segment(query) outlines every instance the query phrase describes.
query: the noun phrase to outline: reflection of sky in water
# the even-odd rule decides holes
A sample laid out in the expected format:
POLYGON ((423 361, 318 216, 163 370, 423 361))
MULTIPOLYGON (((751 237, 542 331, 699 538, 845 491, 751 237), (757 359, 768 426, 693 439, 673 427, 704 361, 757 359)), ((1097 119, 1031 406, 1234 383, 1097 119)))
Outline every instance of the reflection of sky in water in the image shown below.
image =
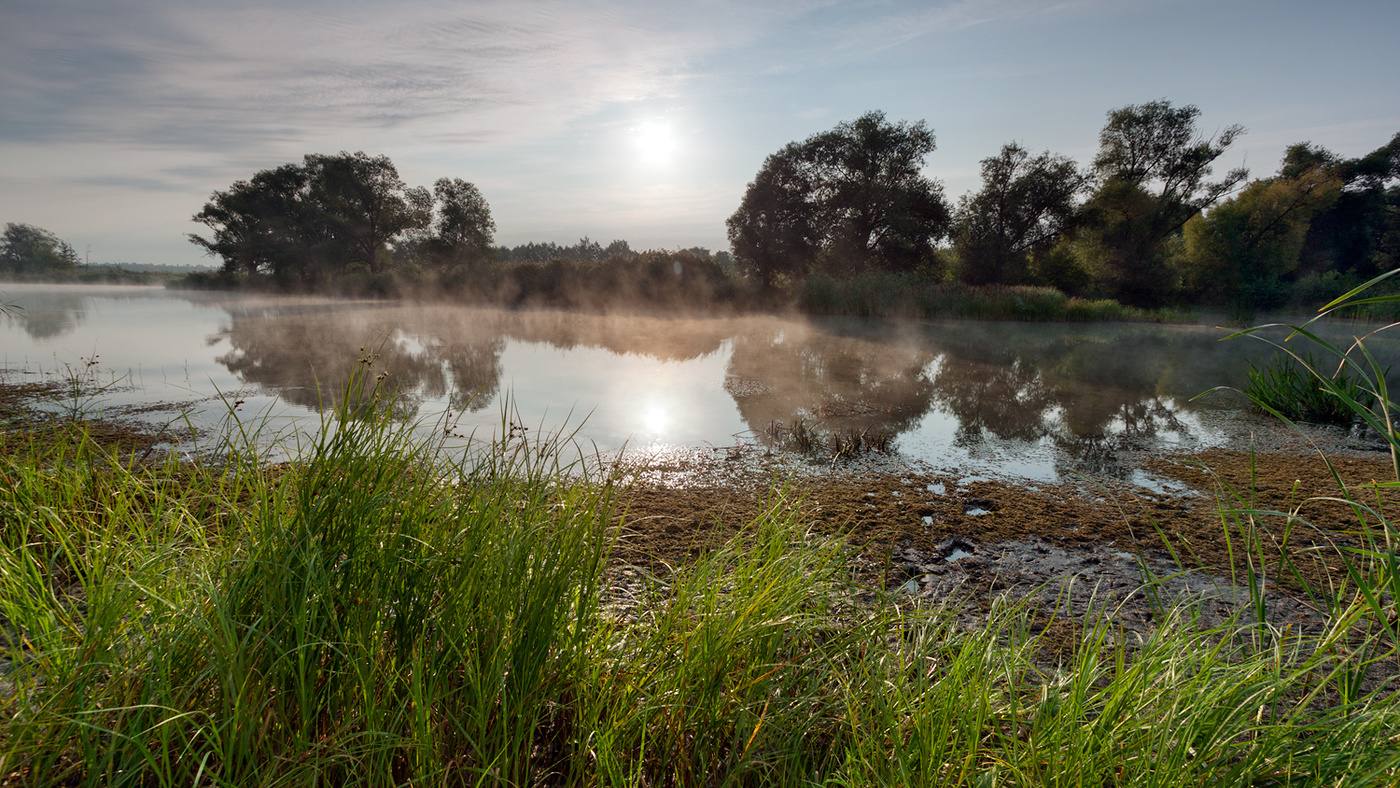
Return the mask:
MULTIPOLYGON (((480 309, 447 306, 168 292, 159 289, 8 285, 0 288, 26 312, 0 321, 0 361, 27 374, 61 375, 96 354, 104 381, 123 374, 133 386, 104 394, 108 407, 174 401, 196 426, 216 426, 229 412, 216 393, 243 400, 238 416, 272 435, 316 426, 316 411, 347 395, 373 408, 367 392, 346 391, 342 381, 358 364, 362 347, 383 350, 374 372, 388 371, 403 395, 399 407, 431 433, 450 409, 459 434, 498 435, 507 401, 513 418, 533 432, 578 428, 578 439, 610 455, 623 447, 644 453, 755 441, 771 425, 803 418, 821 430, 872 429, 894 432, 900 453, 960 473, 1054 480, 1082 473, 1153 483, 1119 457, 1125 449, 1216 445, 1222 437, 1187 399, 1213 386, 1242 384, 1245 359, 1263 360, 1270 348, 1244 339, 1220 344, 1221 331, 1204 327, 816 320, 760 316, 687 320, 480 309)), ((1396 342, 1372 347, 1394 359, 1396 342)))
MULTIPOLYGON (((620 354, 599 348, 557 349, 546 342, 508 342, 500 358, 506 374, 500 389, 510 394, 512 404, 528 427, 582 427, 582 434, 608 452, 627 444, 631 449, 650 450, 669 446, 694 446, 730 443, 732 435, 746 429, 731 398, 721 389, 729 356, 728 348, 685 361, 663 361, 635 354, 620 354)), ((500 409, 488 407, 462 418, 462 427, 484 429, 499 425, 500 409)))

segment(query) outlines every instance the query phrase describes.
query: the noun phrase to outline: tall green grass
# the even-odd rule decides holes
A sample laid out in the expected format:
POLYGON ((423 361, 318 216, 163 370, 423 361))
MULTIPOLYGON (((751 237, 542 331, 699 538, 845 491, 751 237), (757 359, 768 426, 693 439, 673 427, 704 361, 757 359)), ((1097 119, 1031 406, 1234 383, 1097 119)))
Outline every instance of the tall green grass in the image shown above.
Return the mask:
MULTIPOLYGON (((1360 489, 1348 489, 1326 455, 1321 454, 1338 486, 1334 499, 1349 507, 1357 522, 1353 531, 1326 536, 1345 571, 1339 576, 1328 575, 1323 583, 1300 571, 1297 562, 1315 557, 1289 545, 1293 533, 1318 530, 1299 514, 1300 506, 1286 512, 1259 510, 1246 495, 1231 490, 1221 501, 1222 516, 1242 538, 1251 579, 1271 562, 1329 612, 1331 620, 1352 622, 1353 629, 1366 633, 1352 646, 1361 668, 1382 660, 1394 671, 1400 664, 1400 622, 1396 606, 1400 596, 1400 526, 1387 506, 1387 497, 1400 486, 1400 432, 1396 428, 1396 406, 1386 381, 1390 369, 1368 349, 1367 341, 1392 325, 1376 327, 1344 346, 1325 340, 1313 329, 1316 323, 1339 313, 1350 315, 1359 310, 1396 308, 1400 295, 1388 293, 1390 279, 1400 273, 1397 269, 1362 284, 1321 307, 1318 316, 1303 324, 1282 326, 1290 331, 1283 342, 1268 339, 1263 331, 1279 325, 1259 326, 1234 334, 1270 343, 1291 368, 1287 385, 1245 390, 1257 408, 1289 422, 1309 416, 1303 411, 1320 408, 1359 424, 1383 442, 1391 457, 1392 477, 1360 489)), ((1261 615, 1266 604, 1263 582, 1251 582, 1253 606, 1261 615)), ((1359 685, 1362 669, 1353 672, 1353 684, 1359 685)))
MULTIPOLYGON (((37 785, 538 785, 621 786, 874 785, 1384 785, 1400 780, 1400 710, 1391 694, 1355 681, 1358 625, 1374 609, 1342 606, 1321 637, 1284 633, 1265 641, 1238 638, 1238 627, 1203 630, 1177 609, 1152 636, 1135 643, 1103 619, 1070 622, 1082 633, 1052 653, 1040 611, 998 601, 986 626, 967 630, 954 615, 850 582, 849 551, 840 540, 808 533, 789 488, 775 486, 767 511, 730 544, 632 588, 609 581, 610 546, 629 529, 614 500, 619 480, 560 462, 560 446, 509 433, 491 447, 452 459, 387 416, 344 412, 328 420, 293 464, 268 464, 256 444, 232 444, 222 464, 138 464, 74 431, 68 441, 16 445, 0 462, 0 600, 6 659, 0 696, 0 774, 7 783, 37 785)), ((1359 642, 1373 664, 1388 657, 1383 634, 1359 642)))
POLYGON ((1261 367, 1248 363, 1248 381, 1243 391, 1258 410, 1280 415, 1294 421, 1346 425, 1358 420, 1358 416, 1343 398, 1334 395, 1333 391, 1343 392, 1350 401, 1370 405, 1370 396, 1364 382, 1343 364, 1326 364, 1312 353, 1304 351, 1296 354, 1278 353, 1261 367), (1320 385, 1317 378, 1324 374, 1331 382, 1330 386, 1320 385))

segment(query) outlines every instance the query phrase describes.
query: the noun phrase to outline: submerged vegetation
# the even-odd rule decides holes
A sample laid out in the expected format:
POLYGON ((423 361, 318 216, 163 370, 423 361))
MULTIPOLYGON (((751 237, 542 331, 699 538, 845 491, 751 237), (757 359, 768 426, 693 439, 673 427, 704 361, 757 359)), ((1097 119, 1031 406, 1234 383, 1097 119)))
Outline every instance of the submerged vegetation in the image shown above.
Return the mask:
POLYGON ((764 431, 766 438, 780 448, 800 454, 830 457, 833 462, 848 460, 872 453, 890 453, 893 449, 893 437, 888 431, 875 427, 851 427, 832 429, 823 429, 815 426, 799 416, 789 424, 773 421, 764 431))
MULTIPOLYGON (((732 541, 652 575, 631 566, 637 584, 618 583, 618 544, 629 537, 623 478, 607 468, 564 463, 559 444, 505 428, 495 444, 453 452, 418 441, 389 408, 354 411, 347 405, 324 421, 291 464, 271 464, 246 425, 232 423, 214 461, 150 463, 97 439, 80 417, 44 433, 8 423, 0 463, 0 773, 6 784, 117 785, 1127 785, 1383 785, 1400 781, 1400 708, 1395 601, 1400 584, 1396 528, 1380 505, 1341 489, 1357 519, 1318 569, 1291 545, 1289 533, 1312 527, 1297 516, 1253 508, 1248 489, 1222 493, 1219 516, 1250 604, 1224 626, 1205 627, 1188 600, 1159 599, 1149 635, 1131 638, 1107 616, 1056 622, 1059 613, 995 600, 985 625, 967 629, 952 613, 854 582, 844 540, 809 529, 790 487, 774 485, 766 509, 741 525, 732 541), (1285 586, 1307 596, 1324 625, 1276 628, 1265 614, 1285 586)), ((1368 422, 1391 423, 1385 383, 1363 365, 1353 370, 1374 400, 1343 399, 1368 422)))

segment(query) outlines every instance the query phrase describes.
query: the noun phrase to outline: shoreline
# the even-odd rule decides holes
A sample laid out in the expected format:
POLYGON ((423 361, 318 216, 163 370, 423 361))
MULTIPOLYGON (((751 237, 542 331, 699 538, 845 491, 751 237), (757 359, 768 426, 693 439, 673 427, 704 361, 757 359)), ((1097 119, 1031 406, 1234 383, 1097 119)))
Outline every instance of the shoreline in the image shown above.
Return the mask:
MULTIPOLYGON (((524 770, 591 775, 598 741, 619 741, 615 757, 665 772, 679 750, 646 748, 670 730, 707 765, 750 750, 755 763, 797 763, 804 773, 836 772, 855 753, 872 757, 870 785, 894 782, 883 767, 898 757, 926 765, 961 758, 981 772, 998 762, 1063 760, 1077 774, 1087 759, 1057 743, 1053 731, 1091 732, 1089 758, 1139 764, 1152 780, 1186 727, 1200 756, 1172 768, 1185 784, 1217 784, 1249 757, 1265 759, 1249 773, 1268 777, 1286 759, 1303 779, 1332 772, 1303 760, 1316 749, 1364 757, 1367 769, 1400 769, 1394 638, 1383 611, 1350 598, 1318 596, 1338 570, 1322 561, 1311 593, 1290 586, 1261 553, 1264 582, 1221 581, 1220 508, 1192 459, 1213 461, 1223 483, 1253 479, 1258 509, 1307 496, 1331 478, 1290 452, 1162 458, 1159 471, 1190 489, 1132 494, 1084 484, 1036 486, 869 463, 795 476, 777 453, 747 459, 714 450, 650 477, 641 465, 589 479, 567 476, 516 438, 448 480, 435 460, 387 417, 332 432, 303 462, 273 463, 231 453, 226 463, 141 460, 152 450, 81 421, 45 420, 26 433, 6 412, 5 457, 6 564, 32 569, 34 583, 3 576, 17 596, 0 628, 0 741, 15 760, 0 762, 0 778, 29 782, 57 771, 139 773, 171 750, 230 783, 290 781, 305 758, 352 762, 371 739, 388 772, 410 763, 439 775, 478 775, 455 731, 494 731, 524 770), (1164 545, 1207 569, 1182 572, 1152 542, 1160 526, 1164 545), (956 740, 923 738, 930 725, 958 732, 956 740), (228 743, 221 731, 265 732, 228 743), (1338 748, 1322 736, 1361 743, 1338 748)), ((1372 455, 1339 458, 1342 476, 1359 491, 1385 467, 1372 455)), ((1303 560, 1340 543, 1321 529, 1314 544, 1295 543, 1303 560)), ((1298 510, 1327 528, 1347 512, 1298 510)))

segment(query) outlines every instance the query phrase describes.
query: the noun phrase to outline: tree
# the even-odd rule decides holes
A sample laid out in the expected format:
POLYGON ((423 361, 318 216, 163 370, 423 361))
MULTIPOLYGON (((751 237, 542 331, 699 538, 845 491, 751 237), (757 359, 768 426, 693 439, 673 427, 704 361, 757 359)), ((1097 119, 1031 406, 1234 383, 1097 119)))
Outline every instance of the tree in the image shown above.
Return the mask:
POLYGON ((1083 238, 1083 250, 1092 262, 1100 281, 1113 296, 1132 305, 1148 307, 1161 306, 1174 285, 1172 272, 1166 266, 1165 245, 1190 219, 1237 187, 1248 175, 1243 168, 1232 170, 1220 181, 1210 182, 1211 165, 1245 130, 1234 124, 1215 137, 1202 137, 1196 126, 1201 111, 1193 105, 1174 107, 1166 99, 1112 110, 1100 135, 1100 151, 1093 164, 1100 186, 1086 206, 1087 231, 1083 238))
POLYGON ((1300 255, 1300 270, 1312 273, 1352 271, 1358 278, 1365 279, 1400 265, 1400 184, 1400 133, 1396 133, 1387 144, 1358 159, 1346 159, 1306 142, 1289 147, 1285 158, 1284 173, 1316 163, 1326 167, 1342 181, 1343 189, 1336 201, 1314 215, 1300 255))
POLYGON ((213 193, 209 202, 192 219, 213 229, 213 239, 207 239, 192 233, 187 236, 191 242, 204 249, 206 254, 223 258, 223 271, 230 274, 274 273, 286 277, 305 267, 318 243, 325 241, 329 233, 315 218, 305 199, 308 177, 307 171, 301 165, 287 164, 274 169, 257 172, 250 181, 237 181, 226 191, 213 193))
POLYGON ((1294 174, 1254 181, 1237 196, 1188 221, 1184 228, 1185 256, 1190 264, 1187 285, 1203 296, 1208 292, 1243 311, 1278 306, 1281 299, 1281 284, 1299 265, 1299 256, 1314 214, 1337 200, 1343 181, 1327 163, 1315 163, 1300 171, 1286 162, 1281 172, 1294 174))
POLYGON ((981 161, 983 188, 977 195, 962 197, 957 211, 953 235, 963 280, 971 284, 1018 283, 1026 277, 1028 260, 1033 252, 1045 252, 1077 212, 1076 199, 1086 182, 1073 160, 1045 152, 1033 158, 1021 145, 1011 143, 1003 146, 999 155, 981 161))
POLYGON ((472 184, 454 178, 437 182, 439 206, 434 223, 434 195, 425 188, 408 188, 388 157, 344 152, 334 155, 308 154, 301 162, 258 172, 248 181, 236 181, 228 190, 216 192, 193 219, 213 230, 211 239, 191 233, 190 240, 211 255, 223 258, 225 272, 232 274, 270 273, 285 281, 308 282, 358 266, 371 273, 382 273, 391 265, 397 246, 400 257, 433 248, 452 257, 488 249, 494 229, 486 202, 472 184), (431 226, 436 246, 423 241, 431 226))
POLYGON ((814 202, 815 183, 805 162, 801 144, 791 143, 779 152, 768 157, 753 182, 749 184, 739 209, 727 220, 728 236, 740 270, 771 286, 779 275, 798 273, 813 263, 823 240, 817 228, 817 207, 814 202))
POLYGON ((51 232, 32 225, 20 223, 7 223, 0 237, 0 271, 13 274, 45 274, 72 271, 79 265, 78 257, 71 246, 51 232))
POLYGON ((429 242, 438 262, 451 268, 475 262, 489 254, 496 227, 485 199, 474 184, 455 178, 440 178, 434 185, 433 193, 436 203, 436 214, 432 224, 432 233, 429 242))
POLYGON ((925 157, 936 148, 932 132, 925 123, 889 123, 882 112, 871 112, 799 143, 791 143, 766 159, 738 209, 727 222, 731 245, 740 268, 770 285, 778 274, 801 272, 819 263, 836 272, 849 273, 872 268, 909 270, 932 257, 933 243, 947 233, 948 209, 940 185, 920 174, 925 157))
POLYGON ((371 273, 381 273, 389 259, 389 243, 405 231, 426 228, 431 220, 432 196, 423 188, 409 189, 400 178, 394 166, 387 156, 370 157, 362 151, 351 154, 343 152, 334 156, 312 154, 305 157, 304 166, 308 173, 308 200, 330 228, 339 246, 340 258, 331 262, 339 267, 362 263, 371 273))

